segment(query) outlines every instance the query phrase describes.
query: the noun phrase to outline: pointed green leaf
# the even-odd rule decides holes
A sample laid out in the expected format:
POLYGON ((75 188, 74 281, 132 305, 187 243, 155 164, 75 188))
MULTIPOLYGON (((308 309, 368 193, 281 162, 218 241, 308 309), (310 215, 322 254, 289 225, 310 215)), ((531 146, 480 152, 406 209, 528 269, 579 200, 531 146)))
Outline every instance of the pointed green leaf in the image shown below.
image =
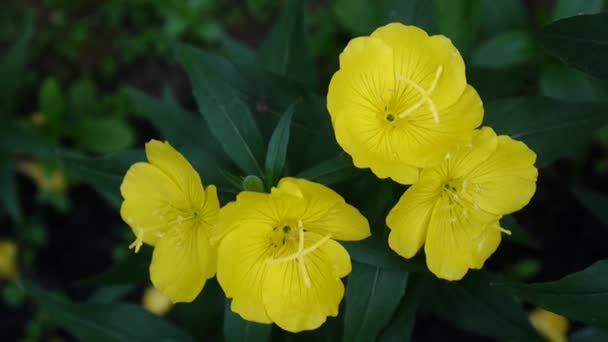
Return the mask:
POLYGON ((534 304, 561 315, 604 329, 608 329, 608 260, 601 260, 583 270, 566 276, 558 281, 530 284, 498 284, 496 288, 507 289, 519 297, 534 304))
POLYGON ((570 101, 592 101, 601 99, 603 94, 598 89, 590 77, 583 73, 575 69, 569 67, 562 64, 551 63, 543 66, 541 74, 540 85, 542 95, 554 98, 570 101))
POLYGON ((30 296, 44 309, 47 318, 67 331, 78 340, 95 342, 100 341, 122 341, 126 342, 137 341, 193 341, 192 337, 187 334, 167 321, 145 311, 141 307, 130 304, 114 303, 79 303, 73 302, 45 290, 28 282, 23 285, 30 296))
POLYGON ((592 133, 596 129, 608 123, 608 105, 599 103, 577 102, 569 102, 540 97, 521 97, 493 101, 487 104, 484 124, 491 127, 499 134, 506 134, 517 140, 521 140, 537 153, 537 166, 543 167, 558 159, 575 155, 582 146, 588 145, 593 137, 592 133))
POLYGON ((543 28, 540 32, 540 39, 544 47, 553 55, 557 57, 565 63, 590 75, 604 80, 608 79, 608 66, 605 61, 608 60, 608 13, 600 13, 591 15, 581 15, 559 20, 543 28))
POLYGON ((321 163, 308 169, 302 171, 298 173, 297 177, 303 178, 326 185, 330 185, 348 180, 360 174, 360 171, 355 168, 352 163, 352 159, 346 154, 341 154, 334 158, 321 163))
POLYGON ((194 96, 211 132, 218 141, 228 156, 247 174, 262 174, 259 162, 263 153, 263 146, 261 134, 249 109, 239 98, 238 94, 215 68, 212 57, 202 51, 189 46, 179 45, 176 51, 176 57, 180 63, 186 70, 192 82, 194 96))
POLYGON ((282 116, 277 125, 270 139, 267 151, 265 167, 266 171, 265 178, 267 187, 269 188, 275 185, 282 173, 285 164, 290 135, 290 128, 292 119, 294 112, 294 105, 291 105, 282 116))
POLYGON ((419 303, 421 302, 425 289, 425 279, 426 275, 420 274, 410 274, 408 281, 406 292, 398 307, 394 316, 387 327, 383 331, 378 340, 380 342, 409 342, 412 336, 416 320, 416 315, 419 303))
POLYGON ((66 114, 66 107, 64 95, 60 85, 54 78, 47 78, 42 84, 39 96, 39 108, 45 117, 46 121, 44 126, 47 130, 48 135, 53 139, 58 139, 62 132, 64 122, 64 118, 66 114))
POLYGON ((507 292, 490 285, 497 281, 489 273, 481 271, 470 271, 463 280, 456 282, 448 282, 434 278, 428 284, 426 303, 430 304, 432 311, 461 328, 468 331, 486 336, 515 341, 542 341, 528 321, 527 315, 519 304, 507 292))
POLYGON ((226 342, 263 342, 269 340, 272 332, 272 324, 261 324, 244 320, 230 309, 230 303, 227 299, 224 311, 224 318, 223 333, 226 342))
POLYGON ((304 24, 304 17, 303 4, 302 0, 288 0, 272 30, 261 46, 258 55, 259 64, 278 74, 298 81, 310 88, 314 87, 316 74, 313 59, 304 24))
POLYGON ((591 214, 597 218, 603 223, 608 225, 608 195, 604 194, 588 189, 578 187, 573 189, 572 191, 574 195, 577 199, 591 214))
POLYGON ((389 322, 405 292, 408 280, 409 272, 397 269, 386 269, 355 262, 353 262, 353 269, 348 278, 345 299, 344 330, 343 341, 374 341, 389 322))

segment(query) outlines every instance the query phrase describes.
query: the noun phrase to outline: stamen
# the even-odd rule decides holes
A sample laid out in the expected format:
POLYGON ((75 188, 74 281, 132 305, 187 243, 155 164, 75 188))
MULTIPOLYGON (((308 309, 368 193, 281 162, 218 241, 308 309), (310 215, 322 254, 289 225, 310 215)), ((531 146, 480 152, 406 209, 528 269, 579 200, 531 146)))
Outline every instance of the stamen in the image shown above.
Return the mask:
POLYGON ((136 240, 131 243, 128 248, 130 249, 134 249, 134 253, 138 253, 140 249, 143 244, 143 239, 144 233, 145 233, 143 228, 138 228, 137 231, 136 236, 136 240))
POLYGON ((431 93, 435 90, 439 79, 442 74, 443 70, 443 66, 441 64, 436 71, 434 78, 429 88, 426 90, 421 87, 415 82, 409 79, 404 77, 400 77, 400 80, 404 81, 410 86, 414 88, 421 95, 421 99, 412 106, 400 114, 399 113, 398 118, 402 119, 406 117, 422 106, 425 103, 427 103, 432 114, 434 119, 435 123, 439 123, 439 114, 434 103, 430 97, 431 93))
POLYGON ((305 263, 304 257, 308 254, 314 251, 322 246, 326 242, 331 238, 331 234, 326 235, 321 239, 312 245, 307 248, 304 248, 304 242, 305 238, 304 233, 304 228, 301 219, 298 223, 298 237, 299 235, 298 244, 298 250, 293 254, 285 257, 279 258, 270 258, 266 261, 273 264, 290 262, 291 261, 296 260, 301 273, 303 277, 304 283, 307 288, 311 288, 311 281, 306 268, 305 263))
POLYGON ((512 236, 512 232, 511 231, 501 227, 501 226, 497 224, 495 225, 494 226, 494 227, 503 233, 510 236, 511 234, 512 236))

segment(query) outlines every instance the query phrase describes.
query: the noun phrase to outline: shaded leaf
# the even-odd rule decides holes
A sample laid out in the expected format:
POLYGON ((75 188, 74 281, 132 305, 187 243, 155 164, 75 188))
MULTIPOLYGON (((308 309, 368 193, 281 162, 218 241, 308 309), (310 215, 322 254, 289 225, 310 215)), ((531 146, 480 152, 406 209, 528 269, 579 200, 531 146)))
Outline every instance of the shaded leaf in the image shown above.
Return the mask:
POLYGON ((0 190, 0 212, 4 211, 17 223, 22 221, 23 215, 20 204, 15 174, 12 160, 6 155, 0 154, 0 190))
POLYGON ((592 0, 576 1, 570 0, 557 0, 554 8, 553 15, 553 19, 556 20, 573 16, 584 14, 593 14, 597 13, 601 11, 605 0, 592 0))
POLYGON ((608 329, 608 261, 604 260, 597 262, 583 270, 566 276, 558 281, 530 284, 498 284, 494 287, 508 289, 514 294, 523 299, 541 307, 574 320, 578 320, 603 329, 608 329))
POLYGON ((595 328, 583 328, 576 331, 570 335, 569 340, 571 342, 603 342, 608 341, 608 332, 606 331, 595 328))
POLYGON ((143 341, 147 340, 162 341, 193 341, 190 336, 167 321, 151 314, 139 307, 130 304, 114 303, 78 303, 72 302, 55 294, 42 289, 32 283, 26 282, 24 285, 29 295, 46 311, 48 319, 59 325, 79 340, 88 341, 143 341))
POLYGON ((520 304, 515 301, 512 296, 498 288, 490 285, 497 281, 489 273, 482 271, 470 271, 462 281, 454 282, 448 282, 434 278, 428 283, 426 302, 431 305, 431 309, 441 317, 451 322, 455 325, 465 330, 487 336, 516 341, 542 341, 529 323, 526 312, 524 312, 520 304))
POLYGON ((364 240, 355 242, 343 241, 340 242, 348 251, 352 259, 360 263, 376 267, 390 269, 397 269, 413 271, 423 271, 427 269, 424 263, 424 258, 421 254, 412 259, 404 259, 390 249, 386 240, 376 235, 374 235, 364 240))
POLYGON ((57 139, 61 136, 65 116, 66 114, 66 107, 64 95, 60 85, 57 80, 48 77, 42 84, 39 95, 39 108, 46 120, 44 127, 47 128, 47 132, 52 139, 57 139))
POLYGON ((578 187, 573 189, 572 192, 577 199, 589 212, 603 223, 608 225, 608 195, 604 194, 588 189, 578 187))
POLYGON ((99 274, 89 278, 86 278, 80 281, 83 284, 121 285, 136 284, 143 284, 148 282, 149 278, 149 267, 151 260, 152 252, 152 248, 143 247, 138 253, 130 253, 127 258, 115 264, 105 271, 99 274))
POLYGON ((530 235, 528 231, 521 226, 513 216, 508 215, 503 217, 500 221, 501 226, 507 230, 511 231, 511 235, 503 234, 502 233, 502 237, 507 241, 524 246, 536 249, 540 248, 542 244, 539 240, 530 235))
POLYGON ((473 51, 471 58, 471 65, 479 67, 492 68, 503 68, 526 63, 532 60, 535 55, 535 51, 532 38, 528 32, 524 31, 509 31, 497 35, 482 43, 477 49, 473 51))
POLYGON ((302 171, 297 174, 297 177, 306 179, 326 185, 330 185, 348 180, 354 177, 361 172, 355 168, 352 163, 352 159, 346 154, 343 153, 334 158, 321 163, 310 168, 302 171))
POLYGON ((544 27, 539 34, 541 42, 548 52, 557 57, 563 62, 592 76, 603 79, 608 79, 608 66, 605 62, 608 58, 608 13, 600 13, 591 15, 581 15, 559 20, 551 24, 544 27))
POLYGON ((519 97, 492 101, 486 105, 486 114, 484 120, 484 124, 492 127, 499 134, 506 134, 517 140, 521 140, 537 153, 537 167, 543 167, 558 159, 576 154, 580 147, 589 144, 594 130, 608 123, 608 105, 599 103, 577 102, 569 102, 540 97, 519 97))
POLYGON ((304 23, 304 17, 303 4, 302 0, 288 0, 273 28, 260 47, 258 54, 258 63, 264 66, 268 69, 278 74, 298 81, 311 88, 315 85, 315 76, 316 74, 312 54, 306 33, 304 23))
POLYGON ((463 0, 459 1, 447 0, 433 0, 438 28, 440 33, 451 39, 462 55, 467 56, 469 50, 472 46, 476 38, 480 27, 482 11, 482 0, 463 0))
POLYGON ((542 95, 554 98, 572 101, 593 101, 601 97, 593 82, 584 73, 561 64, 552 63, 543 66, 540 81, 540 86, 542 95))
POLYGON ((81 120, 77 129, 72 132, 79 146, 86 150, 101 154, 111 153, 123 150, 131 146, 134 141, 134 134, 131 128, 125 120, 117 117, 86 117, 81 120))
POLYGON ((388 3, 385 19, 385 23, 394 22, 399 22, 408 25, 413 25, 423 29, 430 34, 435 34, 437 31, 434 10, 432 1, 426 0, 393 0, 388 3))
POLYGON ((228 299, 225 304, 224 317, 223 334, 226 342, 263 342, 269 340, 272 332, 272 324, 260 324, 244 320, 230 309, 230 302, 228 299))
POLYGON ((420 302, 424 294, 425 289, 424 282, 425 276, 421 274, 410 274, 408 281, 406 292, 399 305, 396 312, 388 326, 384 329, 378 340, 381 342, 409 342, 412 336, 416 320, 416 313, 420 302))
POLYGON ((281 175, 285 164, 286 158, 290 135, 290 128, 294 111, 294 104, 288 108, 279 121, 270 139, 266 155, 265 170, 266 170, 265 177, 267 188, 274 186, 281 175))
POLYGON ((195 48, 180 44, 176 50, 176 57, 180 63, 187 71, 192 83, 194 96, 211 132, 221 145, 227 155, 247 174, 261 174, 261 169, 258 162, 263 154, 263 146, 261 134, 249 109, 239 98, 237 93, 218 72, 214 70, 215 65, 213 57, 195 48))
POLYGON ((528 21, 526 9, 522 0, 502 0, 498 1, 494 0, 483 0, 483 13, 481 21, 481 26, 483 30, 490 33, 494 33, 523 28, 528 25, 528 21))
POLYGON ((345 299, 346 311, 344 315, 344 330, 343 341, 373 341, 388 323, 405 292, 409 273, 403 270, 393 269, 385 269, 356 262, 353 262, 353 269, 348 278, 345 299))

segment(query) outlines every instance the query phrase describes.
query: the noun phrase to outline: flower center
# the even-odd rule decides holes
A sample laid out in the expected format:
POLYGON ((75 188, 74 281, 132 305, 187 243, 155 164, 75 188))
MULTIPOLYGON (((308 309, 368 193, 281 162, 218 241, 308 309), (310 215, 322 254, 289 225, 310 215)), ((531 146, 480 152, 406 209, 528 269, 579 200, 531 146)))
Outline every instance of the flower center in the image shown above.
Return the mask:
POLYGON ((414 81, 404 76, 399 76, 398 80, 405 83, 410 88, 415 90, 420 95, 420 99, 408 108, 396 115, 385 105, 385 120, 389 123, 393 123, 397 119, 403 119, 409 116, 425 104, 427 105, 433 116, 435 123, 439 123, 440 120, 438 111, 434 102, 430 97, 435 90, 439 80, 443 72, 443 66, 440 65, 436 71, 433 80, 427 90, 414 81))
POLYGON ((275 264, 290 262, 296 260, 305 285, 307 288, 311 288, 311 282, 305 262, 304 257, 318 249, 331 238, 331 233, 325 236, 313 244, 305 248, 305 231, 302 220, 299 220, 295 231, 288 225, 283 225, 282 228, 275 227, 270 235, 271 248, 270 249, 271 255, 266 262, 275 264), (279 256, 296 246, 290 246, 291 243, 296 243, 297 240, 297 248, 295 252, 286 256, 279 256), (277 252, 277 247, 279 248, 277 252))
POLYGON ((144 241, 144 236, 147 235, 154 234, 158 238, 163 238, 168 233, 174 234, 180 237, 178 244, 181 244, 185 233, 184 230, 192 226, 187 224, 200 219, 199 211, 193 211, 187 214, 168 205, 168 206, 156 212, 160 221, 159 224, 148 226, 138 226, 134 219, 130 216, 127 220, 127 223, 133 227, 136 238, 129 246, 129 249, 134 249, 135 253, 138 253, 144 241), (177 213, 174 219, 166 220, 168 215, 177 213))

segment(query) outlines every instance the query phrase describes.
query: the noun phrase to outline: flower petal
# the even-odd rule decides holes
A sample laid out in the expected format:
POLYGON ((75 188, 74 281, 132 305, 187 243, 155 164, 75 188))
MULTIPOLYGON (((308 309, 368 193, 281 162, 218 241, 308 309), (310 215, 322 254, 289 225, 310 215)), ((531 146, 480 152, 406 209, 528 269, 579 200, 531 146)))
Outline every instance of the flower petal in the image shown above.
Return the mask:
POLYGON ((305 210, 301 217, 307 231, 313 231, 323 235, 331 234, 332 238, 339 240, 344 240, 351 241, 363 239, 371 235, 368 221, 356 208, 346 203, 340 195, 331 189, 320 184, 303 179, 293 178, 283 178, 279 183, 277 187, 272 189, 272 195, 283 194, 301 198, 305 201, 305 210))
POLYGON ((498 216, 487 213, 482 210, 476 210, 470 206, 468 202, 461 201, 462 206, 452 204, 448 196, 444 195, 437 203, 431 216, 425 246, 426 259, 429 270, 440 278, 448 280, 460 280, 467 272, 469 268, 480 267, 484 262, 480 262, 482 257, 491 254, 490 248, 482 247, 480 252, 479 243, 475 246, 474 241, 483 233, 489 223, 497 221, 498 216))
POLYGON ((251 223, 231 231, 220 242, 218 250, 218 257, 217 278, 227 297, 232 299, 231 309, 247 320, 262 323, 271 323, 270 319, 266 313, 262 298, 262 287, 268 269, 269 245, 267 237, 273 227, 262 224, 255 224, 251 223))
POLYGON ((158 241, 154 249, 150 270, 151 281, 158 290, 170 298, 174 302, 190 302, 195 299, 202 289, 207 279, 214 275, 216 267, 216 250, 211 247, 207 235, 203 229, 185 229, 178 233, 168 234, 158 241))
MULTIPOLYGON (((328 316, 337 316, 339 305, 344 295, 344 285, 336 273, 336 265, 343 265, 338 268, 343 268, 348 255, 343 248, 337 248, 330 239, 320 248, 304 256, 304 263, 310 282, 310 288, 306 284, 300 267, 297 260, 273 264, 267 270, 263 291, 263 298, 268 316, 279 326, 283 329, 292 332, 316 329, 325 322, 328 316)), ((305 247, 308 247, 321 239, 321 235, 308 232, 305 247)))
POLYGON ((187 160, 167 142, 163 143, 157 140, 152 140, 146 144, 146 155, 149 162, 164 172, 176 185, 182 192, 191 205, 197 205, 204 201, 204 194, 202 183, 199 175, 187 160))
POLYGON ((362 116, 370 116, 376 118, 379 112, 384 110, 389 93, 394 88, 393 67, 393 54, 392 49, 379 39, 367 37, 360 37, 351 40, 340 56, 340 70, 335 73, 330 82, 327 98, 327 107, 333 122, 337 116, 343 114, 349 117, 362 116))
POLYGON ((495 252, 499 245, 502 237, 501 232, 505 229, 501 227, 497 221, 487 225, 478 235, 472 238, 471 242, 473 247, 472 252, 473 263, 470 268, 477 269, 481 269, 488 258, 495 252))
POLYGON ((501 215, 508 214, 521 209, 530 201, 536 190, 536 183, 538 172, 534 165, 537 155, 523 143, 512 139, 507 136, 499 136, 496 151, 480 165, 469 173, 469 180, 479 185, 479 191, 470 194, 476 200, 481 208, 487 211, 501 215))
POLYGON ((474 131, 471 144, 457 146, 444 161, 443 165, 452 179, 467 178, 471 172, 476 169, 490 157, 496 150, 498 139, 492 128, 488 127, 484 127, 474 131))
POLYGON ((175 218, 170 212, 171 208, 186 209, 188 205, 180 190, 170 178, 158 168, 148 163, 139 162, 131 166, 125 176, 120 189, 124 200, 121 206, 121 216, 138 236, 143 232, 143 241, 148 244, 155 245, 158 239, 158 233, 162 233, 168 229, 171 221, 175 218))
POLYGON ((441 184, 439 177, 425 177, 413 185, 405 192, 397 203, 391 210, 386 218, 386 224, 391 230, 389 237, 389 246, 400 255, 406 258, 410 258, 414 256, 422 246, 426 238, 427 230, 432 212, 439 198, 439 192, 441 184))
POLYGON ((396 84, 395 94, 404 94, 403 98, 409 103, 403 105, 408 108, 420 98, 420 94, 402 79, 407 79, 416 84, 424 90, 430 89, 436 77, 438 69, 442 69, 436 83, 435 89, 431 93, 431 98, 437 109, 441 109, 452 104, 460 97, 466 86, 465 66, 463 60, 458 51, 447 37, 439 35, 429 37, 426 32, 414 26, 408 26, 398 23, 391 23, 375 30, 370 36, 382 40, 394 50, 395 72, 396 78, 403 81, 396 84))

